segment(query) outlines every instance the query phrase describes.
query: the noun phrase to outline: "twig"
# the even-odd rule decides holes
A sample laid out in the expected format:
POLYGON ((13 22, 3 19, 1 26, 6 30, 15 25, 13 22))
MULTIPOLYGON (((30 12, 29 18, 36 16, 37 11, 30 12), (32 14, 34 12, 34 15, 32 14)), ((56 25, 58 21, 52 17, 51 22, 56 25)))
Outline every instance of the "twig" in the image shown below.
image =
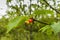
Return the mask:
POLYGON ((54 10, 59 14, 60 14, 60 12, 56 9, 51 6, 46 0, 42 0, 49 6, 50 6, 50 8, 54 10))
POLYGON ((39 20, 33 19, 35 21, 46 25, 50 25, 50 24, 40 21, 39 20))

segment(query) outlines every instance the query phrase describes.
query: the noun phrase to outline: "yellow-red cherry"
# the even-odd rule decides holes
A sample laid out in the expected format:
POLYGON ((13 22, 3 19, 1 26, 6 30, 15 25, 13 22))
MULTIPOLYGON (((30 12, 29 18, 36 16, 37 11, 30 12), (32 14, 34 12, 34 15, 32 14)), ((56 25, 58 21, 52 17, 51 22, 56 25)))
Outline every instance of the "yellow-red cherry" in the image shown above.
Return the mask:
POLYGON ((29 21, 25 21, 26 24, 29 24, 29 21))

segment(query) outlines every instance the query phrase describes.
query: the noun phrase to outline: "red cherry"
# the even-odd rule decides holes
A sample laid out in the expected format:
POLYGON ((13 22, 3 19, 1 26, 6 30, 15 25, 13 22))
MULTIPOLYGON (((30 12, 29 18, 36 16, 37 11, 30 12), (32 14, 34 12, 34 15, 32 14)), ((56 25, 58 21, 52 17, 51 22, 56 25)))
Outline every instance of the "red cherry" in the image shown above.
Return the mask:
POLYGON ((32 23, 33 21, 33 19, 29 19, 29 22, 32 23))

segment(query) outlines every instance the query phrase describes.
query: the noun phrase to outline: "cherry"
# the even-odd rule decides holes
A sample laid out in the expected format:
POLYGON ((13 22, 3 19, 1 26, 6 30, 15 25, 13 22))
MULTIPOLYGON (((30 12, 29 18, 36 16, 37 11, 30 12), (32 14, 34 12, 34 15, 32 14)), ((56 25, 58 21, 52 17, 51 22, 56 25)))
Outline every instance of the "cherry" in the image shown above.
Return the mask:
POLYGON ((26 24, 29 24, 29 21, 25 21, 26 24))
POLYGON ((34 22, 33 21, 33 19, 31 18, 28 20, 24 22, 27 24, 34 22))
POLYGON ((33 19, 29 19, 29 23, 32 23, 33 21, 33 19))

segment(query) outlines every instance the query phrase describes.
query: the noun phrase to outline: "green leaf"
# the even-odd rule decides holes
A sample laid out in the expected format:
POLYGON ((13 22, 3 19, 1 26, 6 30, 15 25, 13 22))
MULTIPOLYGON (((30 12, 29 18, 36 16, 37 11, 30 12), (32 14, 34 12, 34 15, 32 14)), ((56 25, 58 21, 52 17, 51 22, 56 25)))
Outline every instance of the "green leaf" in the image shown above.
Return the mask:
POLYGON ((52 29, 53 29, 55 34, 58 34, 56 33, 60 32, 60 21, 57 23, 55 23, 51 25, 52 29))
POLYGON ((8 3, 12 1, 13 0, 7 0, 8 3))
POLYGON ((31 4, 32 7, 35 8, 37 7, 37 4, 31 4))
POLYGON ((7 28, 7 33, 13 29, 14 28, 18 26, 18 25, 22 25, 25 21, 25 19, 26 21, 28 17, 24 16, 19 16, 15 18, 8 23, 7 28))
POLYGON ((43 10, 36 10, 35 9, 34 14, 40 16, 38 15, 43 15, 52 14, 50 15, 54 14, 54 12, 50 10, 45 10, 41 9, 43 10))
POLYGON ((40 28, 42 29, 38 30, 43 32, 46 31, 49 27, 50 29, 49 25, 45 25, 47 26, 40 28))

